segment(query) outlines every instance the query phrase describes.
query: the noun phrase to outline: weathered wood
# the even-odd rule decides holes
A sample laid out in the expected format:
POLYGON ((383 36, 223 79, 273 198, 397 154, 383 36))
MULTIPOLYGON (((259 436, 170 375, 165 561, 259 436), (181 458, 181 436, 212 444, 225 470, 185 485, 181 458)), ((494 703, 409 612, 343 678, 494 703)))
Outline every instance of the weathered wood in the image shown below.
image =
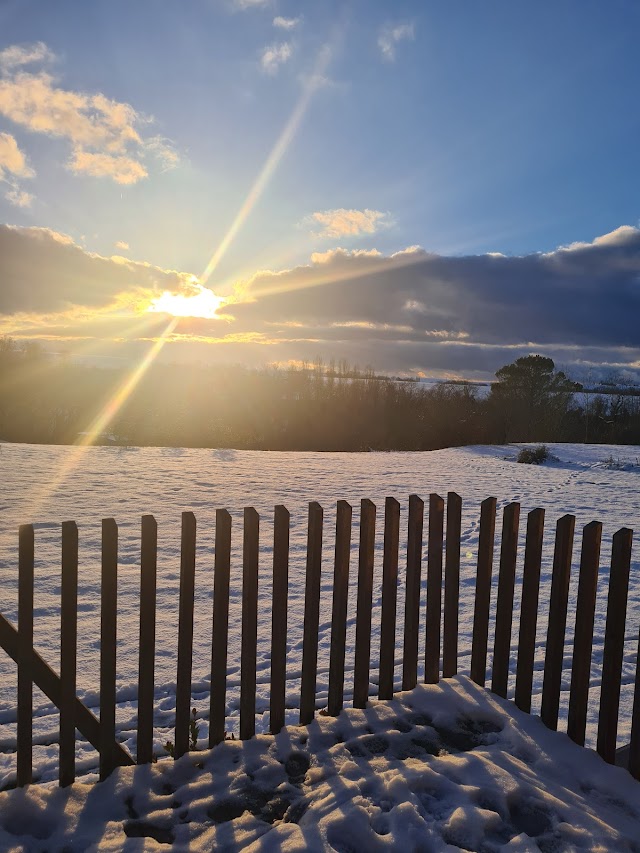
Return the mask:
POLYGON ((113 750, 115 739, 116 667, 117 621, 117 572, 118 550, 118 528, 113 517, 102 520, 101 604, 100 659, 100 728, 99 773, 101 781, 106 779, 117 765, 113 750))
POLYGON ((196 528, 196 520, 193 512, 182 512, 180 576, 176 692, 176 705, 174 755, 176 759, 189 751, 189 728, 191 712, 192 662, 195 578, 196 528))
POLYGON ((521 600, 520 619, 515 695, 515 704, 522 710, 529 713, 531 709, 531 700, 537 624, 539 592, 545 513, 544 509, 536 508, 528 513, 521 600))
POLYGON ((597 751, 604 760, 611 764, 615 763, 615 759, 622 666, 623 659, 629 579, 633 531, 627 528, 622 528, 615 533, 613 539, 604 646, 597 742, 597 751))
POLYGON ((75 779, 75 711, 77 664, 77 596, 78 574, 78 530, 75 521, 62 522, 61 595, 60 676, 59 759, 59 782, 62 787, 73 783, 75 779))
POLYGON ((584 527, 583 532, 575 622, 575 627, 567 731, 568 736, 579 745, 584 745, 585 737, 591 666, 593 631, 602 530, 602 523, 594 521, 584 527))
POLYGON ((439 495, 431 493, 429 501, 427 576, 426 629, 425 664, 425 674, 424 679, 426 683, 438 683, 440 667, 442 605, 443 549, 444 501, 439 495))
POLYGON ((356 619, 353 704, 355 708, 365 708, 368 700, 369 688, 372 609, 372 600, 375 536, 376 506, 368 499, 362 499, 361 504, 357 604, 356 619))
POLYGON ((33 677, 31 655, 33 647, 34 561, 34 525, 22 525, 19 529, 18 602, 18 623, 17 700, 17 784, 22 787, 32 782, 32 722, 33 700, 33 677))
POLYGON ((492 692, 506 699, 508 683, 511 641, 514 595, 520 509, 520 504, 514 502, 504 507, 496 611, 496 619, 492 673, 492 692))
POLYGON ((257 635, 258 562, 259 550, 259 516, 255 508, 249 507, 244 509, 243 548, 242 626, 241 651, 240 719, 239 728, 240 739, 247 740, 255 735, 256 673, 257 635))
POLYGON ((447 496, 446 525, 444 612, 443 663, 443 676, 447 678, 457 675, 458 642, 460 557, 461 543, 461 520, 462 500, 456 492, 449 492, 447 496))
POLYGON ((218 509, 216 513, 214 587, 211 668, 209 730, 209 749, 225 739, 226 705, 226 678, 227 666, 230 571, 231 527, 231 514, 225 509, 218 509))
POLYGON ((631 734, 629 747, 628 766, 628 770, 635 779, 640 780, 640 634, 639 634, 636 652, 636 666, 632 717, 631 734))
POLYGON ((335 550, 330 653, 328 699, 328 714, 334 716, 339 714, 343 706, 344 675, 345 667, 346 624, 348 599, 349 569, 351 540, 352 506, 341 499, 337 504, 335 550))
POLYGON ((141 521, 140 605, 138 680, 138 718, 137 741, 137 764, 150 763, 153 759, 154 701, 155 679, 156 604, 157 568, 157 524, 153 515, 143 515, 141 521))
POLYGON ((399 542, 400 505, 395 498, 387 497, 385 503, 382 593, 380 646, 379 699, 389 699, 393 698, 395 657, 395 647, 399 542))
POLYGON ((421 572, 424 502, 418 495, 412 494, 409 499, 408 535, 407 540, 407 559, 405 593, 405 614, 404 633, 402 690, 412 690, 417 685, 417 673, 421 572))
POLYGON ((541 709, 541 719, 549 729, 557 729, 562 677, 567 610, 575 520, 573 515, 564 515, 557 523, 550 599, 541 709))
MULTIPOLYGON (((62 701, 62 691, 59 677, 42 658, 35 649, 31 651, 31 666, 34 684, 50 699, 53 704, 59 707, 62 701)), ((100 728, 98 718, 76 697, 74 702, 75 720, 75 727, 96 750, 100 750, 100 728)), ((18 659, 18 630, 0 613, 0 645, 17 665, 18 659)), ((115 740, 112 746, 115 759, 119 765, 126 766, 134 764, 133 760, 125 748, 115 740)))
POLYGON ((273 583, 272 588, 272 621, 271 654, 270 715, 270 732, 276 735, 285 725, 286 655, 288 596, 289 531, 290 515, 285 506, 277 505, 274 511, 273 583))
POLYGON ((486 669, 492 569, 494 548, 496 505, 496 497, 489 497, 482 502, 481 509, 474 610, 472 649, 470 676, 473 681, 484 687, 486 678, 486 669))
POLYGON ((309 503, 307 549, 303 642, 302 670, 299 725, 307 725, 313 720, 315 713, 319 616, 323 523, 323 510, 319 503, 313 502, 309 503))

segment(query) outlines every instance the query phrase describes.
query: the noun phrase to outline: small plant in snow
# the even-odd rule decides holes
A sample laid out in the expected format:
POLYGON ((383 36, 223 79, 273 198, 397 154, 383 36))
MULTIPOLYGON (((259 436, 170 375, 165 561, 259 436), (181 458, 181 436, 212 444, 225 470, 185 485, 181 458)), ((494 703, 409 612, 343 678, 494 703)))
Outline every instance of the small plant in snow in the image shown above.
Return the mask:
POLYGON ((522 448, 518 454, 516 461, 519 463, 530 464, 541 464, 549 459, 550 457, 549 451, 546 445, 540 445, 534 448, 522 448))
MULTIPOLYGON (((197 721, 197 710, 194 706, 192 709, 191 717, 189 723, 189 751, 197 751, 197 740, 200 729, 200 727, 197 721)), ((169 740, 164 744, 165 751, 173 758, 175 758, 175 745, 173 741, 169 740)))

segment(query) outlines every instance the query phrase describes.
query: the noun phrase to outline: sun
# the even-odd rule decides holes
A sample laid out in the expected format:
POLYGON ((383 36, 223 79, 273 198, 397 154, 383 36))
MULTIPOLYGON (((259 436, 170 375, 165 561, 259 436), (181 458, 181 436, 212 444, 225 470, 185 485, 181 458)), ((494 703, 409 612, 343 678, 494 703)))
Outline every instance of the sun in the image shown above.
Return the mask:
POLYGON ((168 314, 175 317, 194 317, 210 319, 219 319, 216 312, 226 301, 223 297, 217 296, 210 289, 197 285, 198 291, 192 295, 178 294, 165 291, 160 296, 153 299, 147 311, 168 314))

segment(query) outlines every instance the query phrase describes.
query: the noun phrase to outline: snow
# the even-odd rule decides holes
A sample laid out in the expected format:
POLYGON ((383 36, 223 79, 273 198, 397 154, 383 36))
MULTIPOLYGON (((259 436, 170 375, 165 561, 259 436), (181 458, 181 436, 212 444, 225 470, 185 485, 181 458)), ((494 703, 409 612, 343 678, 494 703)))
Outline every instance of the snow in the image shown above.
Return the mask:
MULTIPOLYGON (((35 646, 56 671, 59 665, 60 521, 75 518, 80 529, 78 692, 83 702, 98 712, 100 518, 114 516, 120 526, 117 712, 118 737, 135 756, 140 515, 153 512, 159 525, 155 751, 161 757, 165 741, 173 738, 180 529, 180 512, 193 509, 198 522, 193 687, 193 702, 205 737, 210 660, 215 510, 226 506, 233 515, 227 729, 237 734, 239 717, 242 508, 251 503, 261 515, 260 592, 256 731, 267 732, 270 664, 271 545, 273 506, 283 502, 291 512, 291 553, 288 640, 287 725, 297 724, 299 707, 307 501, 318 500, 325 510, 317 707, 326 706, 331 612, 331 588, 336 500, 345 499, 354 505, 345 695, 348 704, 352 690, 359 500, 369 497, 378 505, 372 627, 371 696, 376 695, 380 616, 384 497, 391 494, 402 502, 401 548, 406 537, 407 495, 457 492, 463 497, 460 638, 460 672, 468 673, 480 502, 489 495, 497 496, 499 512, 510 501, 521 501, 522 510, 509 691, 512 697, 515 684, 515 657, 526 512, 539 505, 546 509, 545 543, 534 678, 533 713, 539 712, 555 521, 568 511, 577 516, 570 603, 576 600, 580 528, 595 518, 604 526, 586 743, 595 744, 611 535, 622 526, 634 527, 640 507, 638 447, 591 445, 549 445, 557 460, 538 467, 514 463, 519 446, 480 446, 421 453, 278 453, 201 449, 95 447, 86 449, 2 444, 0 455, 0 473, 4 487, 0 503, 0 578, 3 615, 17 623, 17 525, 36 522, 35 646)), ((640 607, 640 563, 636 549, 633 558, 623 670, 618 746, 628 743, 640 607)), ((0 788, 10 784, 15 772, 15 664, 0 654, 0 788)), ((54 780, 57 775, 57 713, 47 698, 35 690, 34 761, 38 780, 54 780)), ((88 783, 96 778, 97 754, 82 740, 78 745, 78 772, 88 783)), ((404 557, 401 553, 397 637, 402 638, 404 606, 404 557)), ((564 670, 560 728, 565 727, 570 672, 564 670)), ((573 621, 569 615, 564 665, 571 666, 573 621)), ((422 675, 425 630, 422 622, 418 678, 422 675)), ((424 620, 425 572, 423 568, 421 616, 424 620)), ((455 835, 458 818, 451 813, 449 831, 455 835)), ((494 612, 498 548, 497 543, 492 604, 494 612)), ((396 682, 399 689, 401 674, 398 642, 396 682)), ((490 642, 487 679, 489 684, 492 646, 490 642)), ((474 822, 484 825, 479 812, 474 822)))
POLYGON ((522 713, 461 676, 432 687, 422 685, 387 702, 374 702, 365 710, 346 709, 338 718, 319 716, 308 728, 290 727, 275 737, 263 734, 248 742, 226 741, 210 752, 189 753, 178 761, 119 769, 102 785, 77 784, 62 790, 53 783, 0 793, 0 848, 7 851, 101 851, 172 850, 261 851, 336 851, 340 853, 376 853, 384 851, 479 851, 483 853, 579 851, 640 851, 640 788, 622 769, 605 765, 595 753, 577 746, 562 734, 547 730, 538 718, 522 713))

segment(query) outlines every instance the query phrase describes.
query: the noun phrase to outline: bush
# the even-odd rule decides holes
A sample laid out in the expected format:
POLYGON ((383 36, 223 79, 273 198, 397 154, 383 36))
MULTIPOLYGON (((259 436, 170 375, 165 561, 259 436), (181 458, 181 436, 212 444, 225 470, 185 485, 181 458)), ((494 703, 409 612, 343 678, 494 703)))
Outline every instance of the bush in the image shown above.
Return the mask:
POLYGON ((549 459, 550 455, 548 449, 545 445, 541 445, 534 448, 525 448, 521 449, 517 457, 517 462, 527 464, 541 464, 549 459))

